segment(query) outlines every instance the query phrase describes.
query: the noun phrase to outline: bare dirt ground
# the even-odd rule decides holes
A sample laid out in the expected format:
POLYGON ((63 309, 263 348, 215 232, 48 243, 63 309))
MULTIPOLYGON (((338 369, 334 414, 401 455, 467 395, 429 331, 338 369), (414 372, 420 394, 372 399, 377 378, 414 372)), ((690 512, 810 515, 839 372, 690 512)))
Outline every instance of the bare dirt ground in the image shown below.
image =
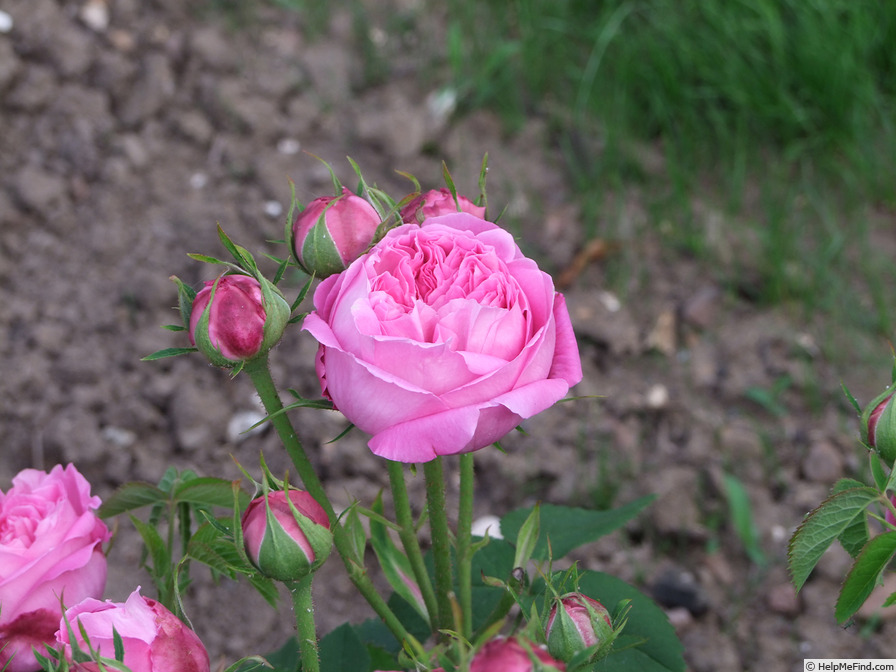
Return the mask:
MULTIPOLYGON (((389 76, 373 81, 353 43, 352 16, 335 15, 322 31, 290 12, 211 13, 206 3, 171 0, 1 0, 13 26, 0 35, 0 399, 0 485, 23 467, 74 461, 102 497, 127 480, 157 481, 169 465, 225 477, 239 477, 230 456, 251 467, 262 449, 275 470, 287 468, 271 432, 241 438, 229 424, 240 412, 258 412, 248 381, 208 367, 198 356, 142 364, 142 355, 185 342, 158 326, 176 321, 173 273, 194 286, 216 271, 186 258, 187 251, 221 255, 214 224, 260 257, 282 233, 291 177, 303 202, 331 191, 327 170, 303 151, 325 158, 351 184, 346 154, 358 161, 368 179, 398 195, 411 189, 395 168, 416 174, 426 186, 440 187, 440 160, 448 161, 462 191, 473 194, 483 152, 490 153, 490 203, 509 206, 504 219, 548 271, 566 271, 584 243, 584 229, 544 122, 536 117, 512 137, 486 112, 450 119, 436 103, 437 82, 419 67, 416 45, 377 29, 370 34, 389 76)), ((624 219, 611 284, 604 259, 586 265, 565 290, 580 343, 586 377, 575 393, 604 398, 563 404, 526 424, 527 433, 507 437, 505 455, 486 449, 477 457, 477 515, 499 514, 537 500, 593 507, 656 492, 658 501, 625 531, 587 547, 575 557, 583 566, 614 573, 663 599, 686 647, 692 670, 801 670, 804 657, 896 657, 896 625, 890 616, 863 618, 847 629, 836 625, 832 607, 848 564, 844 553, 829 552, 799 597, 789 584, 784 562, 789 533, 840 476, 864 473, 854 418, 838 390, 841 377, 863 401, 887 384, 885 342, 859 343, 853 333, 785 306, 769 309, 750 302, 748 292, 640 231, 649 221, 635 190, 610 197, 606 217, 624 219), (722 483, 725 473, 735 475, 748 491, 766 564, 750 562, 730 520, 722 483)), ((277 614, 240 584, 213 584, 202 575, 188 599, 188 612, 216 662, 272 649, 292 631, 286 606, 277 614)), ((388 481, 359 434, 326 445, 345 425, 335 413, 296 412, 295 420, 336 502, 367 501, 388 481)), ((331 561, 316 584, 322 631, 369 615, 351 594, 339 563, 331 561)), ((313 372, 314 343, 296 329, 277 348, 272 359, 278 381, 311 396, 319 394, 313 372)), ((751 248, 710 204, 696 203, 714 253, 749 274, 751 248)), ((147 577, 135 569, 138 550, 125 522, 111 555, 108 597, 120 600, 147 577)), ((414 17, 413 2, 388 9, 414 17)), ((878 242, 894 247, 892 232, 878 242)))

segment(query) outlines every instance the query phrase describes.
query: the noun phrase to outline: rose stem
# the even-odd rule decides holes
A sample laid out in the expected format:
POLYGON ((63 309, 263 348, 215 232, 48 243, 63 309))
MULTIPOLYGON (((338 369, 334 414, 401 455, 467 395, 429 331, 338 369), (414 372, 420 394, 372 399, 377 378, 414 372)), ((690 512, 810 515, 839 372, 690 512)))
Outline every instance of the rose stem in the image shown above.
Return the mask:
POLYGON ((460 456, 460 481, 459 504, 456 547, 458 571, 459 599, 463 621, 463 636, 469 640, 472 635, 472 588, 471 584, 472 570, 472 531, 474 470, 473 453, 465 453, 460 456))
POLYGON ((438 622, 443 629, 453 627, 453 612, 451 602, 453 588, 449 532, 445 502, 445 491, 444 472, 441 456, 423 464, 427 495, 427 505, 430 524, 432 547, 435 571, 435 586, 439 615, 438 622))
POLYGON ((262 356, 246 362, 243 369, 251 379, 274 426, 306 489, 327 513, 334 538, 334 544, 346 567, 349 576, 355 586, 400 643, 419 648, 419 643, 410 635, 397 617, 377 591, 363 565, 363 558, 354 559, 351 541, 346 530, 340 523, 332 505, 286 414, 269 370, 267 356, 262 356))
POLYGON ((388 469, 396 516, 396 521, 401 528, 399 535, 420 589, 433 631, 438 631, 438 609, 435 594, 427 571, 424 562, 415 527, 406 485, 403 465, 399 462, 387 460, 388 469))
POLYGON ((291 595, 297 628, 301 666, 302 672, 320 672, 320 662, 313 609, 312 592, 313 573, 296 582, 287 582, 287 586, 291 595))

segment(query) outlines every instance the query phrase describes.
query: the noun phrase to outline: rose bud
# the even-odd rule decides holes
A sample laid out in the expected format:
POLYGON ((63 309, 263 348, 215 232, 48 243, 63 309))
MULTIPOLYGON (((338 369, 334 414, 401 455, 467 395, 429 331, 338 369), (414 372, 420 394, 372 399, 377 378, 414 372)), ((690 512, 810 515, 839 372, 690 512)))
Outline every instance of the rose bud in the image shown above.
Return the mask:
POLYGON ((315 199, 296 217, 291 229, 291 244, 294 255, 300 267, 308 273, 322 278, 341 272, 353 261, 362 255, 373 240, 382 220, 378 212, 369 202, 343 187, 341 195, 334 197, 322 197, 315 199))
POLYGON ((332 545, 332 536, 329 530, 329 519, 323 508, 305 491, 291 489, 287 491, 272 491, 253 500, 242 515, 242 528, 246 552, 250 560, 264 575, 279 581, 298 581, 317 569, 326 560, 332 545))
POLYGON ((548 648, 553 655, 565 661, 571 660, 575 654, 598 644, 604 639, 598 633, 611 627, 611 623, 608 611, 600 602, 580 593, 568 593, 557 600, 551 610, 546 627, 546 633, 548 648))
POLYGON ((228 274, 206 283, 193 300, 189 321, 189 340, 215 365, 230 368, 268 352, 279 340, 290 316, 290 307, 274 286, 265 279, 263 285, 254 277, 238 274, 228 274))
POLYGON ((860 425, 863 442, 878 453, 888 467, 892 467, 896 458, 896 406, 893 399, 894 393, 891 386, 869 404, 862 413, 860 425))
POLYGON ((72 466, 57 465, 48 473, 33 469, 24 470, 14 477, 11 488, 4 493, 0 490, 0 668, 6 672, 32 672, 39 667, 32 650, 45 652, 45 645, 53 642, 62 612, 60 598, 72 603, 90 597, 101 597, 106 582, 107 562, 101 546, 110 538, 109 530, 94 512, 101 503, 99 498, 90 494, 90 483, 72 466))
MULTIPOLYGON (((89 598, 68 609, 59 625, 56 635, 60 650, 68 661, 81 660, 83 656, 75 656, 73 643, 83 653, 88 653, 91 649, 104 659, 115 659, 115 632, 120 638, 123 649, 123 664, 132 672, 210 672, 209 655, 197 635, 159 602, 141 595, 138 587, 123 604, 89 598), (85 643, 81 630, 88 638, 85 643), (74 635, 75 643, 69 640, 74 635)), ((117 669, 104 664, 102 668, 95 662, 73 662, 70 669, 76 672, 96 672, 102 669, 117 669)))
POLYGON ((475 216, 484 219, 486 208, 475 204, 466 197, 458 195, 456 201, 450 190, 446 188, 438 190, 430 190, 421 194, 411 201, 401 210, 400 214, 403 222, 408 223, 420 223, 429 218, 445 214, 464 212, 475 216))
POLYGON ((515 637, 497 637, 485 643, 472 659, 469 672, 542 672, 559 670, 565 672, 565 664, 556 660, 543 648, 531 642, 515 637))

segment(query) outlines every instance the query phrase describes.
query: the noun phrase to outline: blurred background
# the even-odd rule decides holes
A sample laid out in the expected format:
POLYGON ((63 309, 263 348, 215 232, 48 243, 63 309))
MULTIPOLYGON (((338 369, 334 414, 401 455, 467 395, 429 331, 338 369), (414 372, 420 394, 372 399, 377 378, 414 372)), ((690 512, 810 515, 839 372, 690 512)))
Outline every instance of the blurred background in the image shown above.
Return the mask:
MULTIPOLYGON (((102 497, 127 480, 159 481, 168 465, 236 479, 230 454, 252 469, 261 449, 276 472, 287 465, 271 433, 240 434, 258 408, 248 382, 209 367, 196 356, 142 364, 147 353, 184 342, 157 327, 177 320, 172 273, 195 286, 216 272, 185 253, 221 254, 215 224, 258 256, 279 255, 292 180, 302 203, 333 191, 324 158, 348 185, 355 181, 346 155, 359 162, 366 178, 399 198, 413 187, 397 170, 416 174, 425 188, 441 188, 443 160, 463 193, 475 198, 482 155, 489 153, 488 208, 566 293, 586 370, 575 394, 601 397, 562 404, 526 424, 526 432, 478 455, 477 515, 500 514, 537 500, 606 509, 651 492, 659 499, 636 523, 576 556, 581 565, 613 573, 657 597, 676 624, 692 670, 801 670, 803 657, 885 657, 893 655, 893 611, 868 609, 846 630, 837 626, 832 611, 849 558, 837 549, 827 554, 799 596, 787 581, 785 548, 792 530, 842 476, 867 477, 856 417, 840 388, 842 382, 865 404, 890 382, 896 227, 896 3, 865 0, 515 0, 330 0, 0 0, 0 440, 0 488, 21 468, 74 461, 102 497)), ((290 632, 290 623, 241 588, 198 576, 187 609, 216 661, 273 648, 290 632), (246 606, 238 613, 220 613, 220 599, 246 606)), ((329 445, 346 425, 338 414, 302 411, 294 418, 337 502, 369 501, 388 480, 358 432, 329 445)), ((320 394, 313 371, 314 342, 290 332, 274 353, 275 376, 309 398, 320 394)), ((323 630, 369 615, 356 606, 336 563, 328 563, 317 587, 323 630)), ((110 556, 110 598, 122 600, 145 575, 134 571, 139 554, 125 523, 110 556)), ((304 279, 297 273, 284 278, 284 292, 296 294, 304 279)))

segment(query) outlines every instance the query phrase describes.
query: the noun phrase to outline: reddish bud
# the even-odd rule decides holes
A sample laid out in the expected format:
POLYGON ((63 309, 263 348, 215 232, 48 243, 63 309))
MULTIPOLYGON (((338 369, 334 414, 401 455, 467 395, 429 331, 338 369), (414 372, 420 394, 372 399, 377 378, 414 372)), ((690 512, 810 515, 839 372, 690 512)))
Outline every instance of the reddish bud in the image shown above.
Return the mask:
POLYGON ((559 598, 552 607, 546 626, 546 634, 549 651, 560 659, 568 661, 577 653, 600 643, 606 638, 599 634, 602 629, 606 633, 611 624, 608 611, 600 602, 580 593, 569 593, 559 598))
POLYGON ((266 352, 279 340, 291 312, 289 306, 279 293, 270 283, 264 289, 256 278, 239 274, 230 274, 206 283, 193 300, 189 321, 189 339, 214 365, 230 367, 266 352))
POLYGON ((861 416, 861 433, 863 442, 878 453, 888 467, 892 467, 896 458, 896 403, 894 403, 894 393, 892 389, 888 388, 867 406, 861 416))

